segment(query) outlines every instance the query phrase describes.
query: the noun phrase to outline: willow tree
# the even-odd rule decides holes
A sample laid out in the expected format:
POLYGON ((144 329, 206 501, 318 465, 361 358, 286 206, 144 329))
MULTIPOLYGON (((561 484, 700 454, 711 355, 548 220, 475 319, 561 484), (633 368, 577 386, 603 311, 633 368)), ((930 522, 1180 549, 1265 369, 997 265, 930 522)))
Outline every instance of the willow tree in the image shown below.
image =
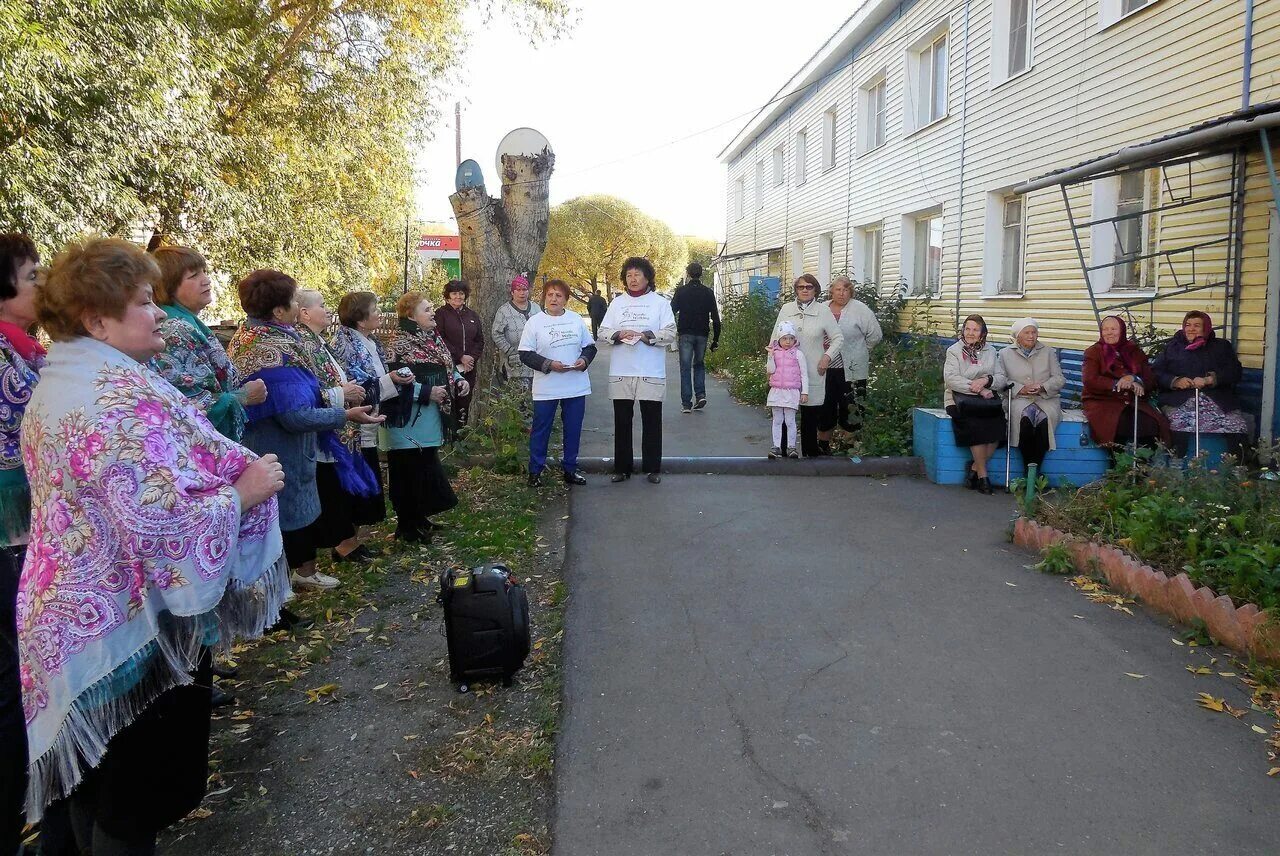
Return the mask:
MULTIPOLYGON (((501 192, 498 198, 490 196, 484 185, 462 188, 449 197, 459 229, 462 278, 472 287, 469 305, 480 317, 487 337, 497 310, 509 296, 510 283, 519 273, 531 277, 538 269, 547 241, 550 212, 549 197, 549 178, 554 168, 554 154, 547 148, 535 155, 502 155, 501 192)), ((477 371, 477 393, 472 406, 473 419, 479 420, 485 415, 487 387, 496 374, 498 349, 491 346, 484 349, 477 371)))

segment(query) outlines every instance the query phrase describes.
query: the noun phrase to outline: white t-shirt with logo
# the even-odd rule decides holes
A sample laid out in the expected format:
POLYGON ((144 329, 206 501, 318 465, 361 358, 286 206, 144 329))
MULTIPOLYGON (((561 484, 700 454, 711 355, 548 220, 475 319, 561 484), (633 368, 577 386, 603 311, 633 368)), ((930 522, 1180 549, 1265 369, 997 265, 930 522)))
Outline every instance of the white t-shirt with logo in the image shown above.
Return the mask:
MULTIPOLYGON (((525 324, 518 346, 518 351, 532 351, 545 358, 571 366, 581 357, 583 348, 595 344, 590 330, 580 315, 568 310, 555 317, 544 311, 529 318, 525 324)), ((533 377, 532 398, 536 401, 578 397, 591 394, 591 387, 588 372, 580 371, 542 373, 538 370, 533 377)))
MULTIPOLYGON (((674 326, 675 320, 668 300, 651 291, 639 297, 624 293, 614 298, 600 326, 614 331, 627 329, 642 333, 649 331, 657 334, 663 327, 674 326)), ((666 349, 640 341, 630 346, 621 342, 611 346, 609 373, 610 377, 638 377, 665 378, 666 349)))

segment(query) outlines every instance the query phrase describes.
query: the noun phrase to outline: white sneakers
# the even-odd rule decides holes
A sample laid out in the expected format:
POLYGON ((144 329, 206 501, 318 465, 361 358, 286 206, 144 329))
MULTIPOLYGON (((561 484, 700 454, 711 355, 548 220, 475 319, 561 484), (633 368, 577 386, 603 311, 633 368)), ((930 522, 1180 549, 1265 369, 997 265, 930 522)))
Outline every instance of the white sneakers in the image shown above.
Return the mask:
POLYGON ((326 590, 334 588, 340 584, 340 580, 336 578, 317 571, 312 575, 304 577, 295 572, 291 574, 291 581, 293 589, 303 589, 326 590))

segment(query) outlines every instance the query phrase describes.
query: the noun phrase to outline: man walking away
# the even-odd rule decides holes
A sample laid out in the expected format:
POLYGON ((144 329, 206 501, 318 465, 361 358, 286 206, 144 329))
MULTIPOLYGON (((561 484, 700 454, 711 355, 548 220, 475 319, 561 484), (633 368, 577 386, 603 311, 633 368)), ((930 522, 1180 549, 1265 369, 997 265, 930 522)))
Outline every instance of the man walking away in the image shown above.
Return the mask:
POLYGON ((705 409, 706 402, 704 356, 707 349, 707 336, 711 335, 710 351, 716 350, 721 332, 721 320, 713 291, 699 281, 704 269, 699 263, 693 262, 686 267, 687 281, 676 289, 671 306, 673 312, 676 316, 679 352, 682 413, 705 409))
POLYGON ((588 300, 586 305, 589 318, 590 318, 593 337, 598 337, 599 325, 603 320, 608 308, 608 301, 602 296, 597 288, 594 288, 588 300))

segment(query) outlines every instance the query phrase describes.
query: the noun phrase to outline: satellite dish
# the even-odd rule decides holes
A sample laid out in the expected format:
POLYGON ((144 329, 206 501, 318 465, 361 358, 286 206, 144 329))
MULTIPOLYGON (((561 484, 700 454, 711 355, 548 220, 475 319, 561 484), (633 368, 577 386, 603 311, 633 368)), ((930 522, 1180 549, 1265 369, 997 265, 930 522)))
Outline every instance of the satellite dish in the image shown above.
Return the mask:
POLYGON ((550 149, 550 144, 546 137, 535 129, 525 127, 515 129, 507 133, 499 144, 495 157, 498 174, 502 175, 502 156, 507 155, 522 155, 531 156, 540 154, 544 149, 550 149))
POLYGON ((455 177, 455 190, 460 191, 466 188, 483 187, 484 181, 480 166, 475 160, 469 159, 459 164, 455 177))

